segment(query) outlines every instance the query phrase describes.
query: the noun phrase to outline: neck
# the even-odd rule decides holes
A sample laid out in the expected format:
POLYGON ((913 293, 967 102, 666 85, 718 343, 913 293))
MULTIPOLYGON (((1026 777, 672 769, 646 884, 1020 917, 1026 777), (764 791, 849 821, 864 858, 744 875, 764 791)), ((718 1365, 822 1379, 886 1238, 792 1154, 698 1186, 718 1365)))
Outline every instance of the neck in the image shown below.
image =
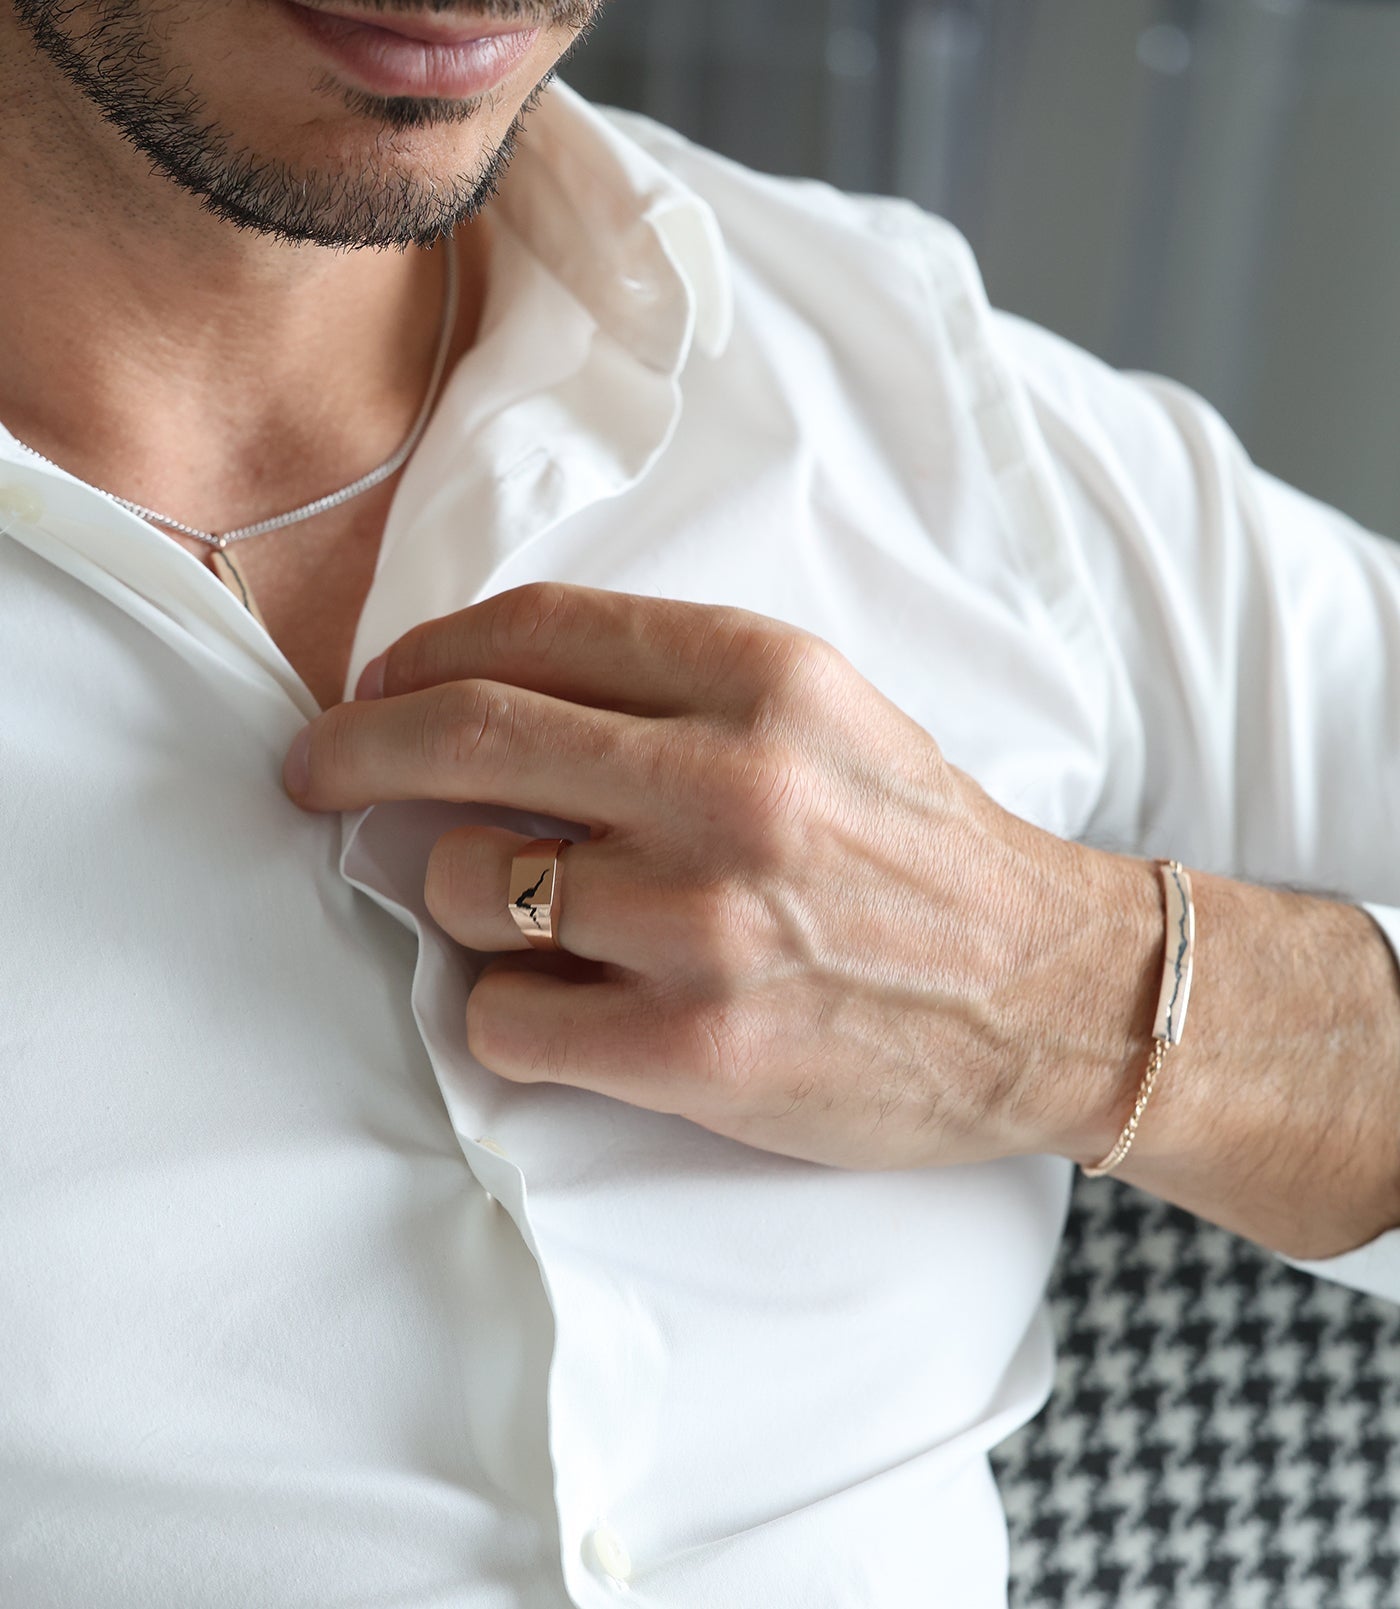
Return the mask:
MULTIPOLYGON (((0 74, 0 353, 0 420, 15 435, 83 479, 207 530, 229 529, 284 510, 355 479, 389 456, 407 434, 428 385, 440 334, 445 279, 441 252, 333 251, 271 239, 212 218, 191 198, 156 176, 93 115, 90 123, 67 106, 39 106, 33 84, 6 83, 0 74)), ((454 240, 463 275, 454 356, 473 340, 484 288, 485 218, 478 216, 454 240)))

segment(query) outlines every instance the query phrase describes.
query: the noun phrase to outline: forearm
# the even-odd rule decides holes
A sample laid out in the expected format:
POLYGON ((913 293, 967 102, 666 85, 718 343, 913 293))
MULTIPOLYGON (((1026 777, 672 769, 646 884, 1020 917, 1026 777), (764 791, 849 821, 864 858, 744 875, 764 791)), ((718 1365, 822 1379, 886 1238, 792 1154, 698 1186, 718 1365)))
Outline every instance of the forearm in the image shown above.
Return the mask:
MULTIPOLYGON (((1337 1256, 1400 1224, 1400 974, 1388 943, 1367 913, 1353 906, 1192 873, 1197 913, 1195 977, 1184 1041, 1170 1052, 1130 1152, 1115 1175, 1279 1252, 1302 1259, 1337 1256)), ((1133 1105, 1146 1061, 1162 968, 1163 910, 1153 865, 1114 858, 1105 875, 1119 891, 1113 932, 1101 945, 1099 977, 1136 980, 1125 1014, 1134 1022, 1127 1064, 1118 1072, 1085 1074, 1087 1124, 1066 1134, 1059 1148, 1079 1161, 1096 1161, 1110 1149, 1133 1105)), ((1124 1001, 1109 985, 1104 1003, 1124 1001)))

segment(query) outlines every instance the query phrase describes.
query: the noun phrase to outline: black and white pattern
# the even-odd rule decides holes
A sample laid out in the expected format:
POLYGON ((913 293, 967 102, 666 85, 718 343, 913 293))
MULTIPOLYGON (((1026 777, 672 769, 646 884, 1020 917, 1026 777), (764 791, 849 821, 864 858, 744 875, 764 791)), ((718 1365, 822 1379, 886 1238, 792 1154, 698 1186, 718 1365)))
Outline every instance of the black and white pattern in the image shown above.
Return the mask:
POLYGON ((1250 1244, 1115 1181, 1080 1179, 1050 1294, 1060 1352, 1055 1391, 1045 1411, 993 1455, 1011 1530, 1012 1609, 1396 1609, 1400 1604, 1400 1308, 1303 1274, 1250 1244))

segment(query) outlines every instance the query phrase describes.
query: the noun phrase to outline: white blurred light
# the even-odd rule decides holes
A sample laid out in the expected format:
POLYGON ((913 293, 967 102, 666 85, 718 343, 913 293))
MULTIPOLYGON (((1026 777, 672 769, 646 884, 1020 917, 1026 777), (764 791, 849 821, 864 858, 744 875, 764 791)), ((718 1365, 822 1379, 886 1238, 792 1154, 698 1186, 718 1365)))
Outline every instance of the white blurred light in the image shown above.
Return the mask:
POLYGON ((1139 61, 1150 70, 1167 75, 1179 75, 1189 68, 1192 58, 1192 44, 1188 35, 1179 27, 1168 24, 1158 24, 1147 29, 1138 37, 1137 54, 1139 61))

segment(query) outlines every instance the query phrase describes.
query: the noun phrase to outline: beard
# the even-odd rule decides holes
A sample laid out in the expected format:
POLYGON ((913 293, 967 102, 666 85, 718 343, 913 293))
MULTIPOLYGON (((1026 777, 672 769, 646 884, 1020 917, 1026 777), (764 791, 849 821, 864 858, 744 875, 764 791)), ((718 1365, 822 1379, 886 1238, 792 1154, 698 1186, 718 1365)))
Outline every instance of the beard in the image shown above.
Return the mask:
MULTIPOLYGON (((164 64, 151 14, 170 7, 134 0, 13 0, 15 14, 44 56, 105 120, 162 175, 199 201, 208 212, 231 225, 287 241, 343 249, 428 247, 477 215, 496 192, 529 116, 562 65, 591 31, 604 0, 557 0, 547 23, 577 30, 570 46, 533 89, 499 144, 473 171, 444 176, 417 171, 394 154, 394 134, 467 123, 479 115, 484 96, 465 101, 379 97, 323 79, 316 93, 336 98, 351 117, 374 130, 371 149, 343 167, 299 166, 242 143, 216 119, 181 68, 164 64)), ((513 0, 484 0, 473 8, 474 17, 519 18, 523 27, 542 20, 513 0)), ((457 9, 453 0, 370 0, 365 10, 446 12, 457 9)))

